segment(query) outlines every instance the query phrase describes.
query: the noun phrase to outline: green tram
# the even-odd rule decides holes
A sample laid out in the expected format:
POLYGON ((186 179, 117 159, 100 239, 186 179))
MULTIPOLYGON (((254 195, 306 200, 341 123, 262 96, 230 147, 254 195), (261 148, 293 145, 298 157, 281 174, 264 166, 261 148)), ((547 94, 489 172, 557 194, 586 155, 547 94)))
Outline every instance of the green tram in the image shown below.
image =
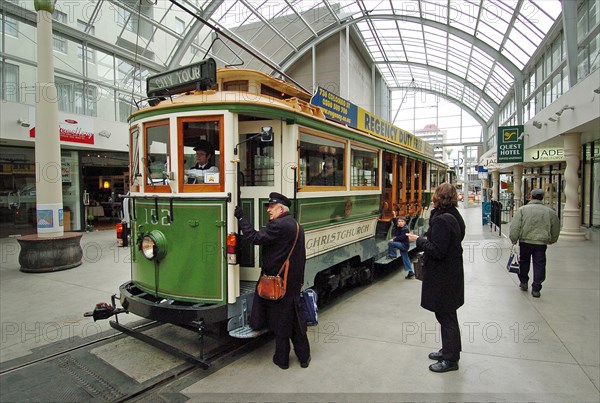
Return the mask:
POLYGON ((127 196, 131 234, 131 280, 120 287, 121 310, 96 313, 95 318, 127 311, 146 318, 179 325, 224 324, 231 335, 245 338, 254 289, 260 272, 261 257, 259 248, 243 243, 233 213, 239 203, 256 228, 267 225, 268 217, 264 204, 270 192, 276 191, 287 195, 293 203, 291 212, 305 229, 307 257, 304 286, 315 290, 321 299, 343 286, 371 282, 377 262, 387 263, 387 243, 393 210, 410 217, 409 224, 413 231, 421 233, 426 229, 431 194, 437 184, 444 181, 447 167, 434 159, 432 147, 411 134, 394 127, 321 88, 314 97, 303 89, 257 71, 217 67, 211 58, 199 64, 148 78, 149 106, 138 110, 130 116, 130 192, 127 196), (199 177, 193 173, 198 144, 212 144, 212 172, 199 177), (328 118, 328 114, 338 118, 344 107, 358 111, 358 121, 367 121, 367 129, 354 128, 328 118))

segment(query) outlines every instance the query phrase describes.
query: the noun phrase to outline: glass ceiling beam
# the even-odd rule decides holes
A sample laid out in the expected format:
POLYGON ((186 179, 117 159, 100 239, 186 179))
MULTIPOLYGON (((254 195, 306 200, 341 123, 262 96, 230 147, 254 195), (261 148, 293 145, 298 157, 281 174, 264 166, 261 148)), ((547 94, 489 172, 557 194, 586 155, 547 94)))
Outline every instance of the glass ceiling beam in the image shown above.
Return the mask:
POLYGON ((569 78, 569 88, 572 88, 577 82, 577 66, 578 62, 577 57, 578 52, 577 35, 577 3, 572 1, 561 1, 563 15, 562 19, 563 29, 565 37, 567 68, 568 66, 569 78))
MULTIPOLYGON (((512 16, 502 40, 500 46, 500 50, 504 49, 506 44, 513 29, 516 21, 519 15, 519 12, 515 12, 512 16)), ((489 73, 484 84, 483 88, 487 88, 490 84, 490 81, 492 78, 494 70, 498 61, 496 58, 493 63, 489 70, 489 73)), ((524 0, 519 0, 517 4, 514 8, 516 10, 520 10, 522 6, 524 0)), ((516 84, 523 80, 520 78, 515 80, 516 84)), ((522 110, 518 110, 518 115, 522 115, 522 110)), ((480 101, 477 104, 478 107, 480 105, 480 101)), ((507 94, 502 98, 506 97, 507 94)))
MULTIPOLYGON (((182 59, 191 46, 194 40, 204 25, 201 20, 195 19, 190 28, 183 38, 183 40, 179 42, 179 45, 175 51, 167 67, 168 70, 178 67, 180 64, 182 59)), ((203 19, 209 19, 217 8, 222 4, 224 0, 213 0, 202 10, 195 10, 196 12, 200 11, 203 19)))
MULTIPOLYGON (((497 109, 499 106, 491 97, 475 84, 453 73, 443 69, 433 66, 429 66, 422 63, 413 62, 397 61, 388 61, 386 62, 376 62, 373 64, 382 64, 393 65, 395 64, 412 66, 419 67, 436 72, 463 84, 465 87, 469 87, 471 91, 475 92, 478 95, 492 106, 497 109)), ((444 86, 448 86, 447 81, 444 86)), ((417 88, 420 88, 417 83, 417 88)), ((463 104, 461 101, 461 105, 463 104)))
POLYGON ((304 18, 288 0, 285 0, 285 2, 288 6, 303 23, 311 32, 313 36, 313 37, 317 37, 319 35, 317 33, 304 18))
POLYGON ((323 0, 324 5, 326 6, 330 13, 332 17, 336 20, 337 24, 341 24, 341 21, 337 15, 334 11, 330 4, 328 0, 323 0))
POLYGON ((267 27, 273 32, 282 40, 286 43, 296 52, 298 51, 295 45, 291 42, 285 36, 280 33, 278 29, 273 26, 263 15, 256 10, 254 6, 250 4, 245 0, 237 0, 242 4, 249 10, 267 27))
POLYGON ((242 39, 236 34, 226 29, 219 22, 212 20, 210 22, 206 20, 202 20, 202 17, 197 15, 191 10, 176 0, 169 0, 169 1, 197 19, 201 19, 203 23, 242 49, 250 54, 255 58, 259 60, 266 65, 298 87, 309 93, 304 87, 284 72, 281 66, 271 60, 247 42, 242 39))

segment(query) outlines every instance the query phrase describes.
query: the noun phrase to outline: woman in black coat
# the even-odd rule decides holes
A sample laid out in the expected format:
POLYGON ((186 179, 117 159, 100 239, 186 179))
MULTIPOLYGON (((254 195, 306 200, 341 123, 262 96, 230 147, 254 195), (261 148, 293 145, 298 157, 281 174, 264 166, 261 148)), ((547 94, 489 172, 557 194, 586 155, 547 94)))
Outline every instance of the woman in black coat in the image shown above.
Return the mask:
POLYGON ((424 269, 421 299, 421 307, 434 312, 441 326, 442 348, 437 352, 430 353, 428 358, 439 361, 428 368, 435 372, 446 372, 458 369, 458 362, 460 358, 461 344, 460 331, 456 310, 464 304, 464 290, 463 251, 461 243, 465 235, 465 225, 461 215, 456 208, 458 204, 458 198, 456 189, 446 182, 437 187, 433 199, 433 209, 430 216, 429 229, 423 238, 413 234, 408 234, 410 241, 415 241, 418 249, 424 251, 424 269))
POLYGON ((290 258, 285 295, 281 300, 268 300, 260 298, 255 291, 250 319, 250 326, 255 329, 267 327, 274 332, 276 347, 273 362, 281 368, 286 370, 289 366, 290 338, 302 368, 307 368, 310 361, 310 349, 307 333, 306 319, 304 313, 300 307, 300 294, 304 278, 306 255, 304 233, 303 229, 289 213, 291 203, 286 196, 273 192, 270 196, 267 209, 270 221, 264 229, 256 231, 244 216, 242 208, 236 207, 234 214, 239 221, 239 227, 242 231, 245 239, 255 245, 262 245, 262 272, 268 275, 277 275, 293 247, 290 258))

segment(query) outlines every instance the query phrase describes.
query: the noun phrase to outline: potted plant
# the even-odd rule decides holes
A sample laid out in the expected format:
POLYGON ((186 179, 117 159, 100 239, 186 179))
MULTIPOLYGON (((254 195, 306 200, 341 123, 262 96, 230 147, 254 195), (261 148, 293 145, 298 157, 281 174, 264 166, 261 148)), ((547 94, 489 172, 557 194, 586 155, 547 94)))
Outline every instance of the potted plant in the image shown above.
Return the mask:
POLYGON ((92 214, 88 214, 87 217, 87 226, 86 231, 92 231, 93 229, 93 223, 95 219, 95 216, 92 214))

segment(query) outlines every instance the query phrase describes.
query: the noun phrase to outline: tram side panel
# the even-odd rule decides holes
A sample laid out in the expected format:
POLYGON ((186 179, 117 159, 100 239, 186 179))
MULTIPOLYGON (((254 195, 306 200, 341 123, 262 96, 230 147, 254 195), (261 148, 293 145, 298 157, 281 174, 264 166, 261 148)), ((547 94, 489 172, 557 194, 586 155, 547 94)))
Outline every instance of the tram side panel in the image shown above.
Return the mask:
POLYGON ((157 217, 154 200, 150 199, 136 200, 136 220, 132 222, 132 236, 135 243, 132 247, 134 257, 132 265, 132 279, 140 289, 158 298, 172 299, 197 303, 225 304, 227 299, 226 262, 224 258, 226 202, 173 200, 172 221, 170 220, 171 208, 168 200, 163 199, 158 202, 159 212, 157 217), (163 258, 147 259, 139 249, 139 244, 145 236, 159 233, 164 236, 166 252, 163 258))

